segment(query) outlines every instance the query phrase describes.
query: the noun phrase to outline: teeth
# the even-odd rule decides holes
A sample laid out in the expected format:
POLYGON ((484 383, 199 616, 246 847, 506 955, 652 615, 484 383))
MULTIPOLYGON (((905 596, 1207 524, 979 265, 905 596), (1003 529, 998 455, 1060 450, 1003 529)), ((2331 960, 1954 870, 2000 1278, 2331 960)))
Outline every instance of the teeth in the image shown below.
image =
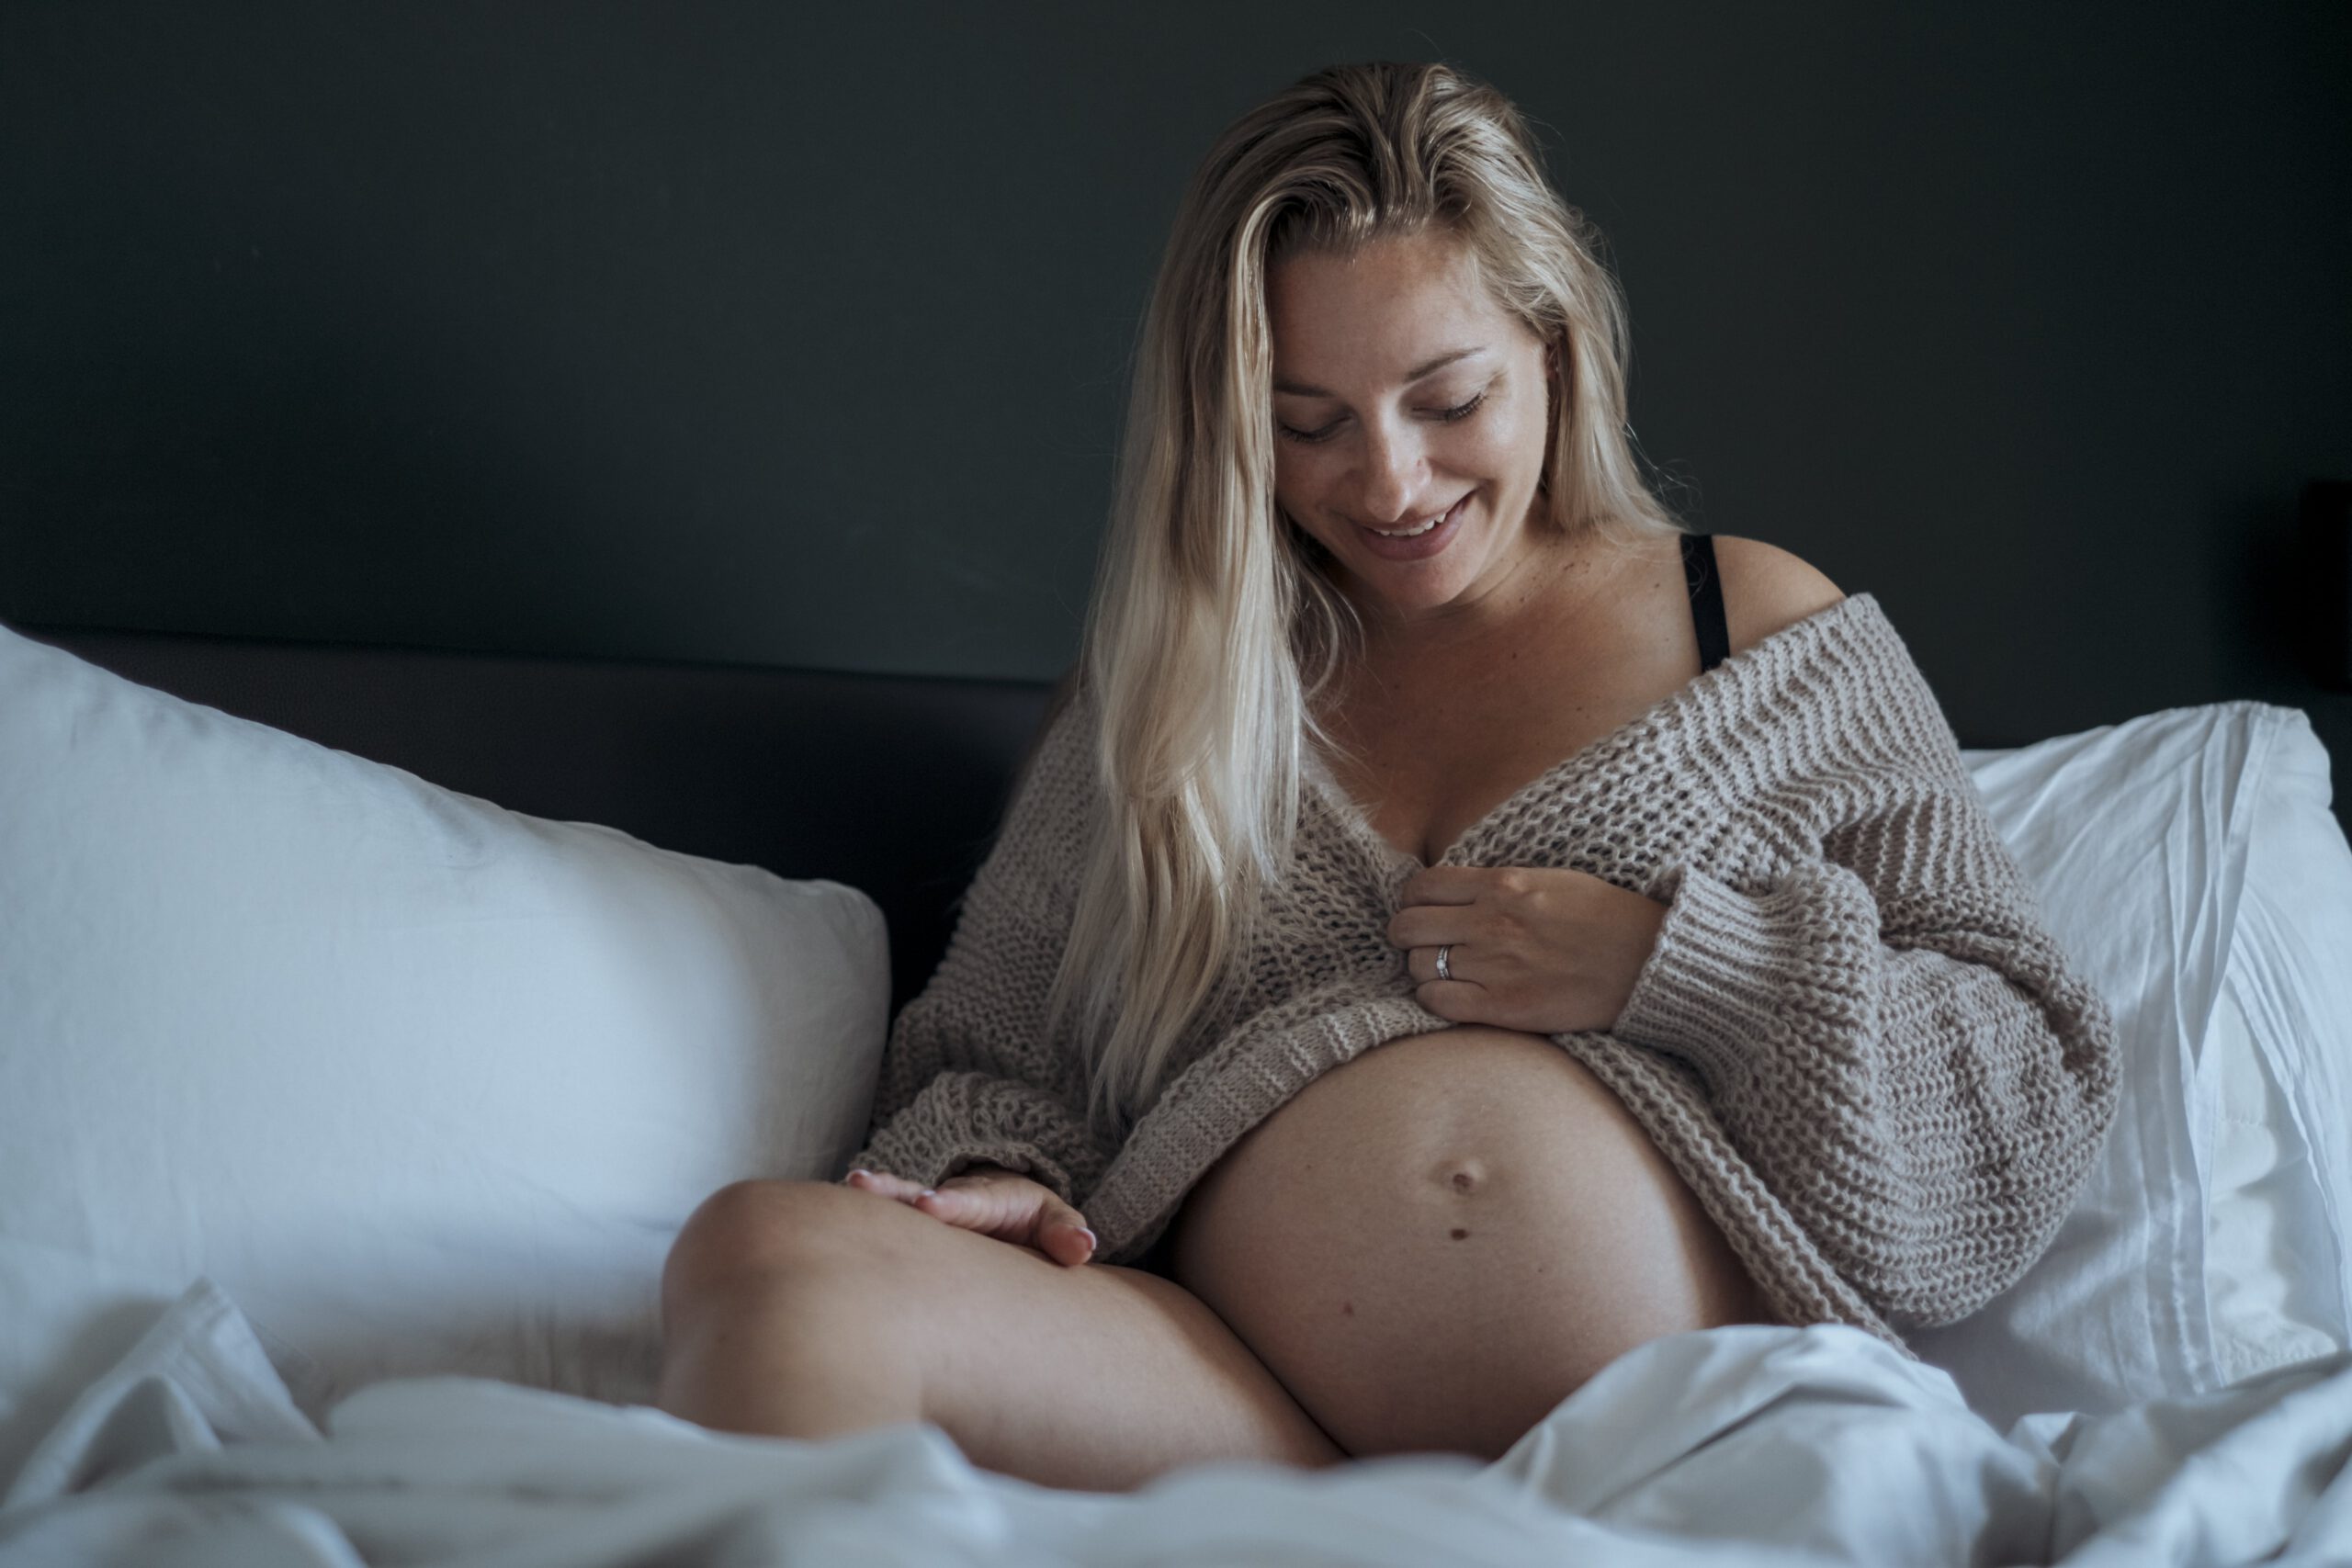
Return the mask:
POLYGON ((1403 539, 1416 537, 1427 533, 1444 521, 1462 502, 1458 501, 1448 511, 1419 525, 1391 530, 1376 529, 1369 530, 1385 537, 1403 539))

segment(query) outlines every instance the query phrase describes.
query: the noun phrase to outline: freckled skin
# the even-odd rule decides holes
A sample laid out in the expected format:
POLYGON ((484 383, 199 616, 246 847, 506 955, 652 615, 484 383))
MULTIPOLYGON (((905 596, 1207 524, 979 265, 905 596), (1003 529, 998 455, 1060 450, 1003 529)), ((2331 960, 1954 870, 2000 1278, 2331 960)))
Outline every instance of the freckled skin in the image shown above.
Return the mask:
POLYGON ((1476 1026, 1458 1026, 1384 1044, 1320 1077, 1235 1145, 1189 1197, 1172 1229, 1171 1276, 1216 1311, 1337 1444, 1352 1456, 1451 1450, 1492 1460, 1610 1359, 1657 1335, 1724 1323, 1770 1321, 1722 1236, 1623 1105, 1563 1050, 1544 1038, 1476 1026), (1337 1292, 1343 1302, 1337 1325, 1298 1309, 1337 1292), (1464 1241, 1476 1229, 1488 1245, 1459 1253, 1430 1250, 1440 1236, 1464 1241))
POLYGON ((1556 382, 1545 345, 1479 282, 1467 249, 1438 237, 1425 237, 1371 246, 1351 256, 1316 251, 1291 255, 1270 269, 1266 299, 1279 382, 1324 388, 1329 396, 1274 393, 1275 419, 1284 429, 1325 434, 1319 442, 1276 439, 1274 485, 1283 512, 1330 552, 1342 591, 1376 622, 1414 624, 1487 610, 1498 590, 1521 591, 1529 565, 1549 565, 1559 537, 1534 521, 1556 382), (1363 531, 1437 517, 1466 498, 1454 542, 1431 558, 1395 562, 1376 554, 1363 531), (1436 354, 1464 347, 1478 351, 1422 381, 1407 383, 1399 373, 1436 354), (1444 421, 1430 412, 1483 399, 1473 417, 1444 421))
MULTIPOLYGON (((1770 1318, 1724 1237, 1642 1128, 1600 1081, 1550 1040, 1496 1028, 1463 1024, 1382 1044, 1320 1076, 1237 1142, 1196 1184, 1170 1229, 1170 1278, 1209 1305, 1328 1436, 1351 1456, 1449 1450, 1492 1460, 1604 1363, 1659 1334, 1770 1318), (1430 1249, 1441 1230, 1464 1240, 1472 1203, 1489 1246, 1464 1254, 1430 1249), (1334 1289, 1343 1293, 1343 1325, 1312 1321, 1334 1289)), ((1432 818, 1464 810, 1479 789, 1453 773, 1415 773, 1439 716, 1464 743, 1479 787, 1518 782, 1598 736, 1619 707, 1628 720, 1691 679, 1696 663, 1671 547, 1648 587, 1544 523, 1535 503, 1561 380, 1547 346, 1488 291, 1467 254, 1436 231, 1347 253, 1302 252, 1270 266, 1266 299, 1276 389, 1275 492, 1282 514, 1330 553, 1338 586, 1366 620, 1373 653, 1333 704, 1368 758, 1367 795, 1399 798, 1391 841, 1453 841, 1432 818), (1455 533, 1436 555, 1392 559, 1374 531, 1452 513, 1455 533), (1544 678, 1518 680, 1463 716, 1460 702, 1540 648, 1544 678), (1506 747, 1496 738, 1544 715, 1542 742, 1506 747), (1563 702, 1557 683, 1597 659, 1579 677, 1584 703, 1563 702), (1461 350, 1424 377, 1407 372, 1461 350)))

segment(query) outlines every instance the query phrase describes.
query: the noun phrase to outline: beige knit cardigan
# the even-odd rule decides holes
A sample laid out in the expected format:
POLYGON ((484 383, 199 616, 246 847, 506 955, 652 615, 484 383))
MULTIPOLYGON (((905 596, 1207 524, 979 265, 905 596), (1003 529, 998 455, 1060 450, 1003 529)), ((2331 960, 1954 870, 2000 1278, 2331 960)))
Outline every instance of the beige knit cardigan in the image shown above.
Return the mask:
MULTIPOLYGON (((1716 665, 1649 710, 1553 766, 1466 830, 1440 864, 1574 868, 1668 905, 1655 947, 1613 1028, 1551 1037, 1618 1095, 1696 1194, 1785 1322, 1846 1322, 1901 1346, 1900 1329, 1964 1317, 2015 1280, 2050 1243, 2114 1114, 2118 1071, 2109 1010, 2047 932, 2036 897, 1992 826, 1936 698, 1878 603, 1867 592, 1849 596, 1716 665)), ((868 1146, 851 1162, 932 1184, 981 1160, 1029 1174, 1085 1212, 1104 1263, 1133 1262, 1161 1235, 1189 1190, 1232 1144, 1320 1074, 1388 1041, 1448 1026, 1416 1002, 1403 955, 1384 934, 1401 883, 1421 865, 1384 840, 1318 761, 1310 771, 1293 860, 1226 1003, 1195 1022, 1160 1092, 1114 1143, 1089 1134, 1084 1120, 1084 1043, 1049 1031, 1043 1008, 1072 914, 1079 860, 1099 795, 1090 704, 1080 697, 1046 728, 932 982, 898 1017, 882 1065, 868 1146)))

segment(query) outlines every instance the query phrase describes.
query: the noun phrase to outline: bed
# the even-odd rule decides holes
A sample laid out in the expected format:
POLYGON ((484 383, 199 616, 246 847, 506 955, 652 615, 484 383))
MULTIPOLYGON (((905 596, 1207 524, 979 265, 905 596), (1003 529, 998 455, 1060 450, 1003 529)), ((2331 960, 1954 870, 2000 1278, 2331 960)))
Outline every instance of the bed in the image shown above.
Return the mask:
POLYGON ((1748 1326, 1660 1338, 1617 1359, 1487 1466, 1456 1455, 1402 1455, 1308 1474, 1238 1463, 1194 1466, 1132 1495, 1054 1492, 977 1469, 939 1427, 912 1423, 814 1443, 713 1434, 653 1410, 659 1263, 694 1203, 741 1176, 833 1179, 861 1141, 888 1019, 935 964, 1048 692, 1041 685, 274 644, 51 627, 0 628, 0 1563, 827 1563, 2219 1562, 2352 1559, 2352 852, 2330 812, 2330 761, 2300 710, 2248 701, 2205 705, 1965 757, 1996 823, 2115 1012, 2125 1075, 2120 1112, 2079 1201, 2035 1269, 1981 1313, 1894 1348, 1851 1328, 1748 1326))

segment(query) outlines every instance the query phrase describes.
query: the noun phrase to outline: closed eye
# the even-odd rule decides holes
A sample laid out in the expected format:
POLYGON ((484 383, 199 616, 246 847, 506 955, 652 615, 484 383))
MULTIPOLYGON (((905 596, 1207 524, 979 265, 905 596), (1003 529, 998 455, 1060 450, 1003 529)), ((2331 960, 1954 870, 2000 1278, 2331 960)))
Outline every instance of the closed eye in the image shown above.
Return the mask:
MULTIPOLYGON (((1427 411, 1435 422, 1451 423, 1468 418, 1479 409, 1487 400, 1487 392, 1482 391, 1465 402, 1440 410, 1427 411)), ((1301 431, 1278 423, 1278 431, 1286 438, 1306 445, 1319 444, 1330 438, 1344 422, 1344 418, 1312 432, 1301 431)))

